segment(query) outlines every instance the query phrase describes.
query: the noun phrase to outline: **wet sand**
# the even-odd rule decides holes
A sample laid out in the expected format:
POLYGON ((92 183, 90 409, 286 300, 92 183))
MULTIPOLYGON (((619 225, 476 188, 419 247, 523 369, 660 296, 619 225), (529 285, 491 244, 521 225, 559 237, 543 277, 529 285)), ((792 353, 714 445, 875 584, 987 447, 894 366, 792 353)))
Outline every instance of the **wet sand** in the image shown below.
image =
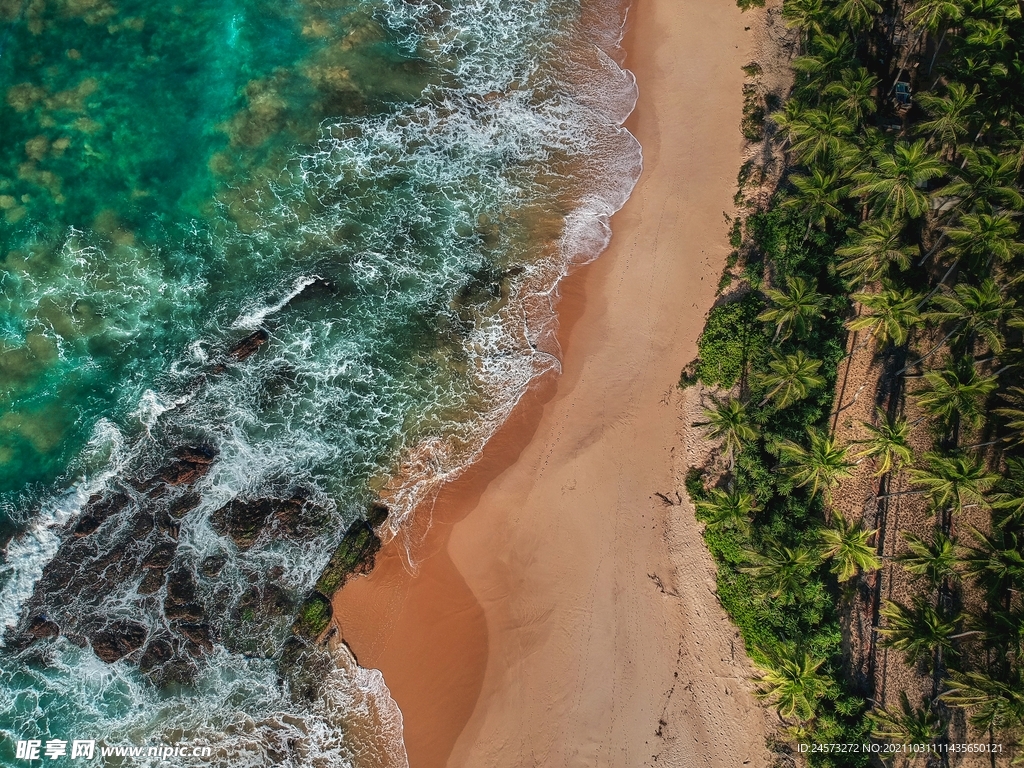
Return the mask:
POLYGON ((410 573, 397 540, 384 549, 372 574, 352 580, 333 600, 339 629, 362 666, 380 669, 404 716, 405 738, 411 768, 526 766, 767 766, 764 713, 751 695, 743 647, 714 596, 714 571, 687 502, 677 500, 686 466, 684 446, 695 441, 684 399, 675 384, 692 356, 728 250, 725 211, 730 213, 741 156, 742 67, 749 59, 756 16, 742 16, 731 0, 638 0, 630 12, 626 65, 637 75, 641 98, 627 125, 643 145, 645 170, 628 204, 612 221, 613 238, 607 253, 563 282, 559 314, 564 373, 539 382, 488 446, 480 462, 442 492, 432 509, 419 510, 419 526, 431 525, 416 550, 417 573, 410 573))

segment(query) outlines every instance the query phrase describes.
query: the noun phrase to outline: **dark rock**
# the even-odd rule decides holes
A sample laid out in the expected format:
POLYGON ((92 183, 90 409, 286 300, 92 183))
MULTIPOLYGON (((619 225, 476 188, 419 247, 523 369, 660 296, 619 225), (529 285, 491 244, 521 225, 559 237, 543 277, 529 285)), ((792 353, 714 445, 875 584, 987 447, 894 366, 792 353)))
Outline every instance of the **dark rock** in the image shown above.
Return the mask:
POLYGON ((380 502, 375 502, 370 505, 366 519, 368 524, 375 529, 379 528, 386 520, 389 514, 389 508, 384 504, 380 502))
POLYGON ((205 623, 195 623, 181 622, 175 624, 174 628, 195 645, 203 651, 208 653, 213 650, 213 641, 214 637, 211 627, 205 623))
POLYGON ((29 623, 27 633, 37 640, 52 638, 59 635, 60 630, 57 624, 49 620, 44 615, 39 615, 34 617, 29 623))
POLYGON ((190 463, 197 464, 212 464, 219 453, 215 447, 207 445, 187 446, 175 447, 174 454, 177 459, 190 463))
POLYGON ((278 671, 282 678, 288 680, 293 693, 310 701, 317 699, 333 665, 331 657, 309 640, 299 635, 294 635, 286 641, 282 650, 278 666, 278 671))
POLYGON ((376 554, 381 546, 381 541, 370 524, 363 520, 357 520, 350 526, 317 583, 316 588, 322 595, 332 595, 341 588, 350 576, 370 571, 374 564, 376 554))
POLYGON ((203 560, 199 567, 199 571, 204 577, 213 578, 217 576, 223 568, 227 561, 227 556, 218 554, 208 557, 203 560))
POLYGON ((152 513, 147 511, 140 511, 132 525, 130 531, 130 537, 136 540, 142 540, 154 529, 154 517, 152 513))
POLYGON ((115 493, 111 495, 93 495, 84 509, 74 530, 74 535, 79 538, 92 534, 110 517, 124 509, 130 501, 129 497, 121 493, 115 493))
POLYGON ((162 510, 157 513, 156 522, 160 531, 168 537, 175 540, 178 538, 180 527, 178 520, 169 514, 167 510, 162 510))
POLYGON ((283 500, 278 503, 274 511, 274 516, 280 527, 286 532, 292 532, 298 529, 302 525, 303 499, 294 499, 283 500))
POLYGON ((165 575, 165 571, 161 569, 152 568, 154 569, 147 570, 145 575, 137 588, 137 592, 142 595, 148 595, 156 593, 163 586, 165 575))
POLYGON ((263 329, 259 329, 235 344, 228 350, 227 356, 239 362, 247 359, 257 352, 259 348, 269 341, 269 333, 263 329))
POLYGON ((102 660, 107 663, 112 663, 137 650, 145 644, 148 633, 146 627, 138 623, 122 619, 109 624, 91 638, 94 653, 102 660))
MULTIPOLYGON (((159 674, 151 675, 158 684, 165 685, 178 685, 187 686, 194 682, 198 669, 197 665, 188 657, 184 655, 175 655, 173 658, 159 668, 159 674)), ((192 651, 198 655, 198 650, 193 644, 193 648, 182 649, 186 652, 192 651)))
POLYGON ((202 498, 200 494, 192 492, 186 492, 169 502, 166 510, 169 515, 174 518, 179 519, 183 517, 189 512, 197 508, 201 502, 202 498))
POLYGON ((174 654, 173 646, 164 638, 157 638, 150 641, 146 646, 139 663, 140 669, 146 673, 158 666, 162 665, 171 659, 174 654))
POLYGON ((241 550, 247 550, 253 545, 280 501, 275 499, 262 499, 247 501, 235 499, 211 515, 211 525, 221 534, 229 536, 241 550))
POLYGON ((167 581, 167 595, 164 602, 164 614, 169 619, 176 619, 188 621, 198 621, 202 619, 204 614, 203 608, 198 601, 198 592, 196 583, 191 571, 184 567, 178 567, 170 575, 167 581))
POLYGON ((171 486, 190 486, 210 471, 211 463, 198 463, 182 460, 176 460, 161 470, 158 476, 160 480, 171 486))
POLYGON ((176 544, 172 542, 166 542, 155 545, 142 559, 142 568, 150 568, 163 569, 170 565, 174 558, 176 550, 176 544))

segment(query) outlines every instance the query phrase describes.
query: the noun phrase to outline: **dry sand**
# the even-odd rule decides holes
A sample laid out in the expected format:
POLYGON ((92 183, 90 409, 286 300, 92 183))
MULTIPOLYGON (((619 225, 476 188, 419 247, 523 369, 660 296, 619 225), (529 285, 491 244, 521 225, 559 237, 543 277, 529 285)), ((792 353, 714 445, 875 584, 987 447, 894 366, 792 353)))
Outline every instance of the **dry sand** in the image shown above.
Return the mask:
POLYGON ((752 16, 742 17, 732 0, 638 0, 631 12, 626 65, 637 74, 641 97, 628 125, 644 147, 645 171, 629 203, 613 220, 613 240, 607 253, 566 280, 559 310, 565 371, 535 388, 487 448, 481 461, 442 493, 432 511, 432 526, 417 554, 419 572, 411 575, 396 544, 386 547, 371 575, 351 581, 333 601, 341 633, 363 666, 379 668, 403 713, 411 768, 530 766, 767 766, 765 714, 752 695, 743 647, 715 597, 713 568, 687 501, 667 505, 656 493, 676 501, 685 468, 702 441, 689 427, 693 406, 676 388, 680 370, 690 359, 726 257, 727 223, 741 157, 741 67, 750 57, 752 16))

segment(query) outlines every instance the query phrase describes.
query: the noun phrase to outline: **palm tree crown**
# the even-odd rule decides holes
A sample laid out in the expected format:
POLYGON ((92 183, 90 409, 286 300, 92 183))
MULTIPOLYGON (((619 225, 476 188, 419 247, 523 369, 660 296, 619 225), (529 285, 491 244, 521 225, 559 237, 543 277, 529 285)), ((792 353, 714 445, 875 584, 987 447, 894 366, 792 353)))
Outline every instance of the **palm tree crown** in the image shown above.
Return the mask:
POLYGON ((986 504, 985 493, 993 487, 999 476, 988 471, 978 459, 963 454, 945 455, 929 452, 924 457, 928 465, 928 469, 913 469, 908 472, 915 485, 925 492, 937 508, 948 509, 958 512, 967 504, 986 504))
POLYGON ((839 266, 839 272, 845 276, 851 278, 856 284, 875 282, 887 276, 892 266, 902 271, 910 267, 914 248, 905 244, 902 239, 903 224, 895 219, 886 217, 879 219, 869 219, 862 223, 857 230, 848 230, 848 243, 835 251, 843 259, 839 266))
POLYGON ((876 459, 878 467, 874 476, 881 476, 912 462, 913 454, 909 441, 911 427, 905 420, 897 418, 890 419, 880 407, 876 412, 878 423, 860 422, 868 432, 870 437, 856 442, 865 447, 857 454, 857 458, 867 458, 876 459))
POLYGON ((883 284, 882 290, 876 293, 862 292, 853 294, 851 298, 860 303, 865 312, 847 321, 847 326, 854 331, 869 330, 883 348, 890 345, 899 346, 907 342, 911 332, 923 323, 924 319, 918 308, 922 297, 908 288, 900 290, 888 284, 883 284))
POLYGON ((959 568, 961 561, 958 548, 954 540, 941 531, 936 531, 930 543, 910 532, 900 532, 907 545, 908 550, 896 558, 906 570, 915 576, 926 578, 933 586, 937 587, 947 580, 958 581, 961 575, 959 568))
POLYGON ((835 438, 827 433, 812 427, 807 430, 810 445, 806 448, 793 441, 787 440, 780 443, 779 450, 783 461, 790 465, 788 472, 798 487, 809 486, 812 498, 822 491, 827 491, 839 484, 840 480, 850 476, 853 463, 847 459, 848 447, 840 446, 835 438))
POLYGON ((962 338, 971 335, 979 335, 994 354, 1004 350, 1004 338, 1001 326, 1003 321, 1013 314, 1015 302, 1012 297, 1004 297, 995 281, 989 277, 977 286, 967 283, 958 284, 952 291, 937 294, 932 300, 939 308, 926 314, 927 319, 939 322, 958 322, 958 336, 962 338))
POLYGON ((809 358, 803 350, 798 350, 796 353, 784 356, 775 351, 769 366, 770 372, 759 377, 758 381, 761 386, 768 390, 761 404, 774 401, 777 407, 782 409, 806 397, 813 391, 823 386, 825 381, 817 372, 821 366, 821 361, 809 358))
POLYGON ((787 279, 785 292, 775 289, 767 289, 765 293, 775 306, 762 312, 757 318, 763 322, 772 322, 776 324, 775 341, 780 337, 785 338, 794 332, 801 338, 807 334, 813 321, 824 316, 822 308, 823 298, 815 289, 809 281, 801 277, 793 277, 787 279))
POLYGON ((984 400, 997 388, 997 380, 995 376, 980 376, 971 361, 960 362, 953 361, 940 371, 930 371, 925 374, 927 386, 918 393, 917 400, 920 407, 932 417, 949 422, 956 417, 973 426, 979 426, 985 417, 984 400))
POLYGON ((724 401, 716 403, 715 407, 704 411, 707 421, 695 423, 695 426, 707 426, 709 437, 722 440, 722 446, 729 456, 730 466, 734 464, 735 454, 742 450, 744 446, 757 438, 758 432, 751 422, 746 408, 742 402, 735 398, 731 398, 724 401))
POLYGON ((903 217, 916 218, 922 216, 928 208, 928 197, 921 189, 926 183, 944 173, 944 166, 939 160, 928 153, 923 139, 912 143, 896 142, 891 153, 877 150, 873 155, 874 167, 855 173, 853 177, 857 185, 853 191, 856 196, 869 198, 877 209, 898 219, 903 217))
POLYGON ((878 530, 867 530, 859 522, 849 521, 837 510, 833 512, 833 526, 820 531, 823 559, 833 559, 832 572, 836 574, 839 581, 844 582, 854 577, 857 573, 874 571, 881 567, 881 561, 877 555, 875 547, 869 543, 878 530))
POLYGON ((695 505, 697 510, 709 525, 731 528, 744 529, 748 527, 750 522, 750 516, 759 510, 759 505, 753 495, 736 489, 726 490, 715 488, 710 491, 708 498, 697 501, 695 505))
POLYGON ((770 666, 764 667, 757 679, 759 695, 773 702, 782 718, 804 720, 812 718, 817 708, 817 703, 827 692, 830 687, 828 681, 818 672, 825 660, 815 658, 805 653, 798 656, 794 653, 791 657, 777 659, 770 666))
POLYGON ((882 637, 881 644, 904 652, 911 665, 927 654, 936 654, 941 656, 942 652, 952 650, 958 623, 962 619, 960 615, 949 616, 941 612, 930 603, 922 599, 917 599, 911 608, 889 600, 879 613, 887 620, 886 625, 877 630, 882 637))

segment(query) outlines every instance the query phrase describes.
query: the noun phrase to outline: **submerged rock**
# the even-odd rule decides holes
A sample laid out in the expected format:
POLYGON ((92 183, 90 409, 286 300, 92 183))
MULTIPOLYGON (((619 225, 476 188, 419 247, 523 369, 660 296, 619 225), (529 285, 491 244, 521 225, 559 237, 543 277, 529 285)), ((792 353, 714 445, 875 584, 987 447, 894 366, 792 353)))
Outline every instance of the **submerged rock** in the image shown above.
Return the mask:
POLYGON ((270 337, 268 332, 263 329, 259 329, 238 342, 228 349, 227 354, 229 358, 239 362, 246 360, 258 351, 262 346, 268 342, 270 337))

